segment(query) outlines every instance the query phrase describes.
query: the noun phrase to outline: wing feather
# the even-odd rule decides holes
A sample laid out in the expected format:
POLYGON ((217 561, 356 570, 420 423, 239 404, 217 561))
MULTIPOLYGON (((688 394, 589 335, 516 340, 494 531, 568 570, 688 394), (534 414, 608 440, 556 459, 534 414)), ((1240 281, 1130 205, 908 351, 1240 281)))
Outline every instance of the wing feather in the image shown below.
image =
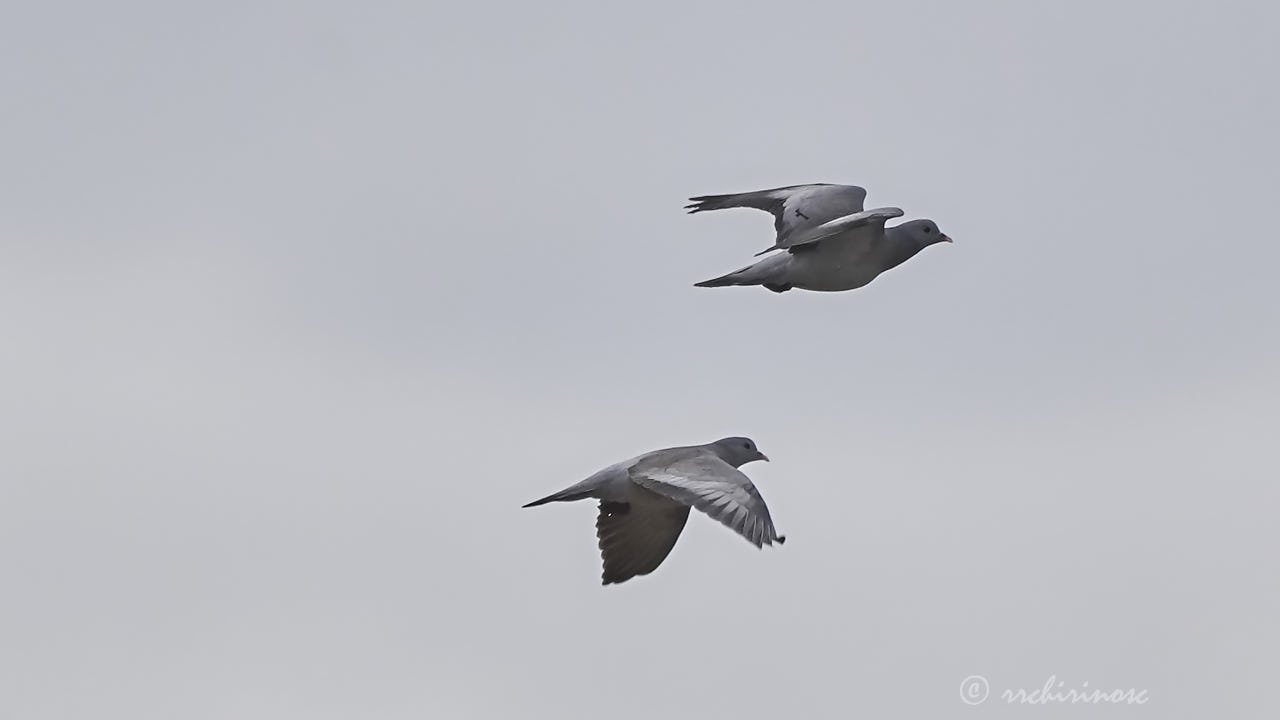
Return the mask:
POLYGON ((650 573, 657 568, 670 553, 688 518, 690 507, 655 495, 653 501, 626 503, 601 503, 597 520, 597 535, 603 563, 602 584, 620 583, 633 577, 650 573))
POLYGON ((756 254, 760 255, 773 250, 784 249, 795 251, 822 241, 830 241, 839 238, 846 241, 870 245, 883 235, 885 223, 891 219, 902 216, 904 212, 900 208, 886 207, 858 212, 832 219, 798 234, 793 235, 784 240, 780 239, 776 245, 756 254))
POLYGON ((730 528, 758 547, 762 545, 785 541, 784 537, 778 535, 763 498, 747 476, 711 453, 703 453, 666 463, 639 463, 629 471, 632 480, 648 490, 697 509, 730 528), (758 524, 759 530, 753 528, 758 524))
POLYGON ((817 183, 782 187, 736 194, 698 196, 690 198, 691 203, 685 206, 690 213, 740 207, 753 208, 771 213, 775 217, 776 247, 783 247, 788 238, 837 218, 862 211, 867 191, 859 186, 817 183))

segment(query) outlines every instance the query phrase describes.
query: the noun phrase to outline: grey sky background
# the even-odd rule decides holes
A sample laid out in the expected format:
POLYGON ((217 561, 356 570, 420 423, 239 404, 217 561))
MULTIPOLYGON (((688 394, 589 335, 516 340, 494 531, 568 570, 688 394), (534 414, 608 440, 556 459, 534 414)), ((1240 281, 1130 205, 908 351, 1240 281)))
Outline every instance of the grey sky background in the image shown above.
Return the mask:
POLYGON ((1265 3, 659 3, 122 3, 19 3, 0 10, 0 439, 0 718, 430 718, 1275 717, 1280 644, 1276 446, 1280 327, 1276 300, 1280 11, 1265 3), (748 466, 789 543, 762 553, 700 514, 654 575, 602 589, 591 503, 519 508, 612 462, 654 448, 731 435, 750 434, 775 462, 748 466), (772 237, 769 217, 749 210, 685 217, 685 197, 815 181, 862 183, 870 202, 934 219, 956 244, 931 248, 861 291, 839 294, 694 289, 691 283, 740 267, 772 237), (1007 707, 1000 690, 1041 687, 1051 674, 1073 686, 1147 689, 1144 707, 1007 707), (978 709, 960 703, 959 683, 984 674, 993 696, 978 709))

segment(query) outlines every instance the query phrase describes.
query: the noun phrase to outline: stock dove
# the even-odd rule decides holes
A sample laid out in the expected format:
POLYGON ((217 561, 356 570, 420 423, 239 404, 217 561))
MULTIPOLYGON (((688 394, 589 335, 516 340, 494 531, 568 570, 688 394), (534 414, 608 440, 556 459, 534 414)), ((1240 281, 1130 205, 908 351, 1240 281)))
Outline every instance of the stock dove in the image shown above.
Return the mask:
POLYGON ((769 460, 749 438, 732 437, 701 445, 656 450, 607 467, 573 486, 522 506, 531 507, 553 502, 598 498, 597 537, 603 560, 603 584, 619 583, 654 571, 670 553, 686 522, 692 506, 734 530, 757 547, 785 542, 785 537, 777 534, 763 498, 739 467, 755 460, 769 460))
POLYGON ((786 234, 780 232, 775 244, 761 253, 783 250, 727 275, 696 283, 698 287, 746 286, 759 285, 779 293, 795 288, 817 291, 842 291, 864 287, 882 273, 904 262, 929 245, 952 241, 930 220, 914 220, 886 229, 885 223, 890 219, 902 216, 904 212, 897 208, 880 208, 846 215, 811 226, 791 228, 786 234))

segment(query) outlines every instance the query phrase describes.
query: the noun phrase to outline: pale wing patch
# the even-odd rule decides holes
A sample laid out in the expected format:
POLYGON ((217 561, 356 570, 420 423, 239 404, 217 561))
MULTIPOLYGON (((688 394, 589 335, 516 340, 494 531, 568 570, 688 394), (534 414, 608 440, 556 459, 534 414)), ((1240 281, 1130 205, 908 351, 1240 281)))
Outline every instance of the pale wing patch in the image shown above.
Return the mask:
POLYGON ((862 212, 866 192, 857 186, 811 186, 801 191, 793 192, 783 203, 775 224, 777 235, 774 246, 762 252, 793 247, 799 244, 796 239, 809 236, 816 229, 834 220, 862 212))
POLYGON ((698 509, 740 534, 757 547, 785 539, 777 535, 765 503, 754 486, 746 476, 717 458, 699 456, 659 468, 636 468, 631 472, 632 479, 643 487, 698 509))
POLYGON ((791 239, 782 246, 788 248, 828 240, 843 235, 853 242, 865 242, 883 233, 884 224, 890 219, 902 216, 904 212, 898 208, 878 208, 871 210, 859 212, 829 220, 807 232, 791 239))
POLYGON ((857 186, 818 183, 789 186, 742 193, 691 197, 686 209, 692 213, 738 207, 754 208, 768 212, 774 216, 775 248, 782 247, 789 237, 838 217, 862 211, 866 190, 857 186))

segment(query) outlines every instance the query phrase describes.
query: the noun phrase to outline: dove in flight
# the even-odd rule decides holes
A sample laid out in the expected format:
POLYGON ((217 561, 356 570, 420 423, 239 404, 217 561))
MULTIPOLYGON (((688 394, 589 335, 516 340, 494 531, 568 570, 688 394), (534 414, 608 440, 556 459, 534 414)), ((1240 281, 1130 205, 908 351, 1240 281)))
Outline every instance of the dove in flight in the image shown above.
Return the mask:
POLYGON ((814 225, 790 227, 785 233, 780 229, 774 245, 758 254, 779 251, 753 264, 731 273, 694 284, 699 287, 745 286, 759 285, 779 293, 795 288, 829 292, 851 290, 865 286, 885 271, 901 264, 930 245, 952 241, 931 219, 914 220, 889 228, 884 227, 887 221, 904 215, 902 209, 889 207, 855 212, 814 225))
POLYGON ((708 444, 656 450, 610 466, 565 489, 527 504, 523 507, 593 498, 598 500, 597 537, 603 560, 603 584, 608 585, 653 572, 669 554, 686 523, 691 508, 695 508, 737 532, 757 547, 785 542, 785 537, 777 534, 765 502, 754 485, 738 467, 756 460, 769 460, 748 437, 728 437, 708 444))

